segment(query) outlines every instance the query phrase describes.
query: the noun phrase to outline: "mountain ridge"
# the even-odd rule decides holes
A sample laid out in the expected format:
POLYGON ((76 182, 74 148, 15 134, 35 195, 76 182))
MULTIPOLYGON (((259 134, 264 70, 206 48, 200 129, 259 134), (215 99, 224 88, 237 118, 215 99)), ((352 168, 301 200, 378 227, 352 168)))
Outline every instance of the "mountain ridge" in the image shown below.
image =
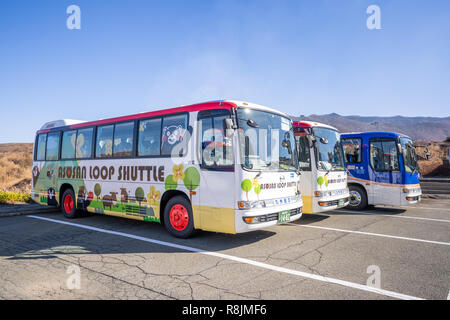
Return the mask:
POLYGON ((320 122, 336 127, 341 133, 348 132, 381 131, 391 131, 401 133, 410 136, 413 140, 434 141, 441 142, 450 136, 450 116, 446 117, 424 117, 420 116, 414 117, 409 117, 397 115, 395 116, 364 116, 352 115, 346 116, 335 113, 321 115, 313 114, 306 116, 292 116, 292 120, 304 120, 320 122))

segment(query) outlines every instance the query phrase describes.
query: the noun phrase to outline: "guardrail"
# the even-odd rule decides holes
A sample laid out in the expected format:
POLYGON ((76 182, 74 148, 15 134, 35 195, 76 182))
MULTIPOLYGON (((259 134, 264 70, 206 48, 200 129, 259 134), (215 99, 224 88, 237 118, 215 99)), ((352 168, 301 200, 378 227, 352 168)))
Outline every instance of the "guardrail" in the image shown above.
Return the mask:
POLYGON ((420 183, 423 195, 424 194, 445 194, 450 195, 450 178, 444 177, 422 177, 420 183))

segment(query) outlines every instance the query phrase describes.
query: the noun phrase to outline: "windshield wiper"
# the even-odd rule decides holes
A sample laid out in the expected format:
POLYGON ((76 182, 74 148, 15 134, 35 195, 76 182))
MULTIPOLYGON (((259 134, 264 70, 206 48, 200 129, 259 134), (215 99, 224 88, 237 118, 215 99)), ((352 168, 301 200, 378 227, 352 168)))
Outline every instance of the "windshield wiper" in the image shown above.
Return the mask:
POLYGON ((259 178, 261 176, 262 172, 263 171, 259 171, 255 177, 254 178, 255 180, 259 178))
POLYGON ((332 167, 332 169, 337 169, 338 167, 338 170, 344 170, 344 166, 336 164, 333 164, 332 167))

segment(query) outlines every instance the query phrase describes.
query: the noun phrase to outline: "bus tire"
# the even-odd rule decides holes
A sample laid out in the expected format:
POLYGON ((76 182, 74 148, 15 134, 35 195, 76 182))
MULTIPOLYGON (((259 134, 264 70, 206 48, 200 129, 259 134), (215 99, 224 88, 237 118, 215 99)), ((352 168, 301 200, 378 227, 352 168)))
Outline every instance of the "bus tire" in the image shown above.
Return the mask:
POLYGON ((72 219, 77 217, 78 215, 77 209, 76 206, 76 201, 74 191, 70 188, 66 190, 65 191, 61 199, 61 210, 63 214, 66 218, 72 219))
POLYGON ((165 227, 170 234, 176 237, 181 238, 187 238, 191 236, 195 233, 193 217, 192 208, 190 203, 185 197, 181 196, 173 196, 167 203, 164 209, 164 223, 165 227))
POLYGON ((353 210, 362 210, 366 208, 368 204, 368 201, 367 196, 365 190, 361 187, 357 185, 349 185, 350 196, 350 200, 348 205, 347 208, 353 210))

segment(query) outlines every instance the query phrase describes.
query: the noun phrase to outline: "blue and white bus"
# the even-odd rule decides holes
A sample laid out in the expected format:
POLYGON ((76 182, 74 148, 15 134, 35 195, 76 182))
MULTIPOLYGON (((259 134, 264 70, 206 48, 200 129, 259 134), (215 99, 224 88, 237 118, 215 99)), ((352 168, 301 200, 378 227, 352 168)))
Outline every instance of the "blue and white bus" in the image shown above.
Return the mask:
POLYGON ((405 135, 392 132, 366 132, 362 133, 345 133, 341 135, 341 143, 343 147, 345 163, 348 173, 348 185, 350 192, 350 200, 348 208, 360 211, 369 205, 383 205, 402 206, 416 203, 421 200, 422 193, 419 182, 420 175, 417 163, 417 159, 412 139, 405 135))

